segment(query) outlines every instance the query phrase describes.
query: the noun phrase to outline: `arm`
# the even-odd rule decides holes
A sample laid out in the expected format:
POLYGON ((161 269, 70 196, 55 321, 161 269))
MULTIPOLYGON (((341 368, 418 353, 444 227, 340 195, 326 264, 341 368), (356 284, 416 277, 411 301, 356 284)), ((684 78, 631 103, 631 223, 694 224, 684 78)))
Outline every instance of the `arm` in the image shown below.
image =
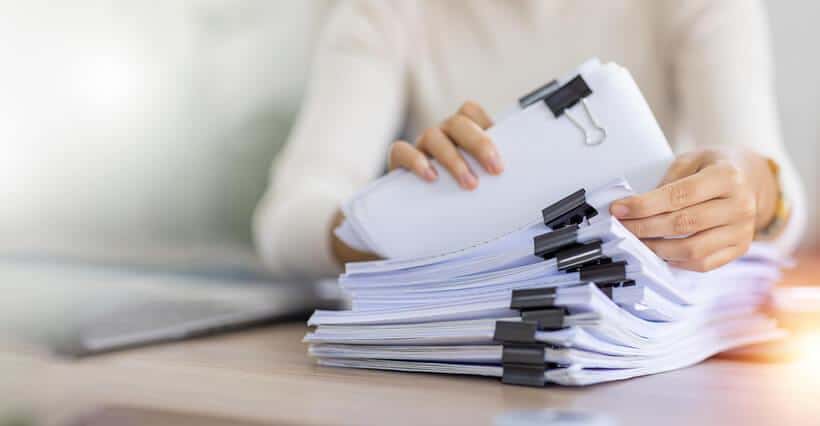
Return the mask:
POLYGON ((287 145, 274 164, 269 188, 257 208, 254 220, 254 234, 258 252, 266 265, 274 272, 311 278, 338 274, 339 266, 333 254, 332 226, 338 219, 339 203, 381 172, 388 143, 400 129, 405 99, 405 65, 406 41, 399 15, 388 2, 376 1, 341 2, 333 11, 321 37, 300 115, 289 138, 287 145))
POLYGON ((792 205, 792 212, 785 227, 773 241, 784 255, 794 249, 805 227, 805 202, 800 182, 781 141, 774 94, 765 13, 758 1, 742 0, 670 2, 666 15, 669 32, 667 51, 673 52, 669 61, 675 80, 674 94, 681 123, 694 143, 694 152, 682 156, 675 162, 658 190, 614 204, 611 211, 662 256, 681 267, 698 270, 710 270, 741 256, 759 233, 771 223, 781 190, 792 205), (780 176, 773 172, 769 159, 780 165, 780 176), (658 237, 689 235, 690 237, 664 241, 658 237))

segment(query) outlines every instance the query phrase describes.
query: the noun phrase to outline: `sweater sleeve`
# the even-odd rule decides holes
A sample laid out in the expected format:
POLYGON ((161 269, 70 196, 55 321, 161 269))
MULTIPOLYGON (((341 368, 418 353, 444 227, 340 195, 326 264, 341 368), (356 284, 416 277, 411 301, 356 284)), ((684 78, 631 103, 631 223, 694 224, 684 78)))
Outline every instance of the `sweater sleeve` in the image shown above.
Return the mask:
POLYGON ((672 33, 668 50, 672 56, 670 62, 675 80, 674 93, 683 127, 696 147, 741 146, 754 150, 776 161, 781 169, 781 188, 792 207, 792 212, 785 229, 774 243, 782 253, 787 254, 794 250, 804 233, 806 226, 806 203, 801 181, 781 139, 773 84, 772 59, 769 43, 768 24, 764 8, 758 0, 700 0, 669 3, 672 33))
POLYGON ((273 165, 269 187, 256 209, 253 228, 257 251, 265 265, 276 274, 311 279, 333 275, 339 272, 330 250, 330 228, 332 219, 341 202, 383 170, 387 144, 398 132, 401 125, 406 94, 405 58, 406 44, 399 14, 390 3, 378 0, 340 2, 332 11, 320 38, 301 111, 285 148, 273 165))

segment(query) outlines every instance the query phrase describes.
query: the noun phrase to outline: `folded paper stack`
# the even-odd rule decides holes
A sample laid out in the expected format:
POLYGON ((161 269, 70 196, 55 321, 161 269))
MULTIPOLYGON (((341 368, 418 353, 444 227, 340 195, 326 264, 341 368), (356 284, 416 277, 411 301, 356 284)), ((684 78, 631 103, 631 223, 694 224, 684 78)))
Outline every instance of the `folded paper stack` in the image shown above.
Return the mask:
POLYGON ((538 386, 547 384, 584 385, 663 372, 692 365, 727 349, 783 337, 775 322, 760 312, 779 276, 782 255, 757 242, 744 257, 706 274, 672 269, 607 212, 610 202, 656 186, 671 157, 665 140, 629 73, 616 65, 588 61, 568 78, 549 84, 522 98, 518 106, 489 131, 511 171, 499 177, 482 176, 482 187, 473 193, 464 192, 444 176, 434 184, 425 184, 405 172, 393 172, 356 195, 344 208, 347 218, 336 234, 353 246, 382 254, 386 260, 348 264, 338 283, 351 296, 350 310, 315 312, 308 322, 314 329, 305 336, 311 357, 328 366, 501 377, 505 383, 538 386))

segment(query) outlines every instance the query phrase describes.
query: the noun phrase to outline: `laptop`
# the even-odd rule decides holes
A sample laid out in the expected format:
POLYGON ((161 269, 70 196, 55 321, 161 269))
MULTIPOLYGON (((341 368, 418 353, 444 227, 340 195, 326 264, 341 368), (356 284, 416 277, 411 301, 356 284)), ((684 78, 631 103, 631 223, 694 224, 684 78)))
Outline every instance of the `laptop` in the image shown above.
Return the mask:
POLYGON ((141 346, 201 337, 267 324, 294 320, 303 321, 315 308, 339 306, 340 294, 334 282, 301 282, 273 278, 253 263, 221 265, 217 262, 204 262, 193 265, 181 265, 98 262, 77 259, 42 256, 0 257, 0 291, 14 296, 0 299, 0 333, 32 343, 44 345, 58 355, 70 357, 83 357, 141 346))

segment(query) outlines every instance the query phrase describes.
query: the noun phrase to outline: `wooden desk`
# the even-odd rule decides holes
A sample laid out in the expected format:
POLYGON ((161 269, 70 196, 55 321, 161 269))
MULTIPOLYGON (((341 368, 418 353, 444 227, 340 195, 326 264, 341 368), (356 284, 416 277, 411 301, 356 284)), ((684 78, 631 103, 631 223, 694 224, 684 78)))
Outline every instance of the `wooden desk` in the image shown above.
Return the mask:
MULTIPOLYGON (((72 362, 15 352, 0 352, 0 392, 17 400, 36 402, 35 408, 47 414, 50 420, 60 419, 82 407, 107 404, 205 414, 240 420, 279 424, 491 424, 494 417, 509 410, 550 407, 587 409, 610 414, 622 425, 705 425, 709 424, 794 425, 820 423, 820 358, 814 366, 791 363, 756 363, 715 359, 691 368, 643 378, 585 388, 529 388, 503 385, 492 379, 338 369, 315 366, 305 354, 306 348, 300 341, 307 328, 298 322, 209 339, 142 349, 72 362)), ((820 281, 820 276, 813 273, 804 277, 820 281)), ((816 266, 820 257, 807 258, 816 266)))

